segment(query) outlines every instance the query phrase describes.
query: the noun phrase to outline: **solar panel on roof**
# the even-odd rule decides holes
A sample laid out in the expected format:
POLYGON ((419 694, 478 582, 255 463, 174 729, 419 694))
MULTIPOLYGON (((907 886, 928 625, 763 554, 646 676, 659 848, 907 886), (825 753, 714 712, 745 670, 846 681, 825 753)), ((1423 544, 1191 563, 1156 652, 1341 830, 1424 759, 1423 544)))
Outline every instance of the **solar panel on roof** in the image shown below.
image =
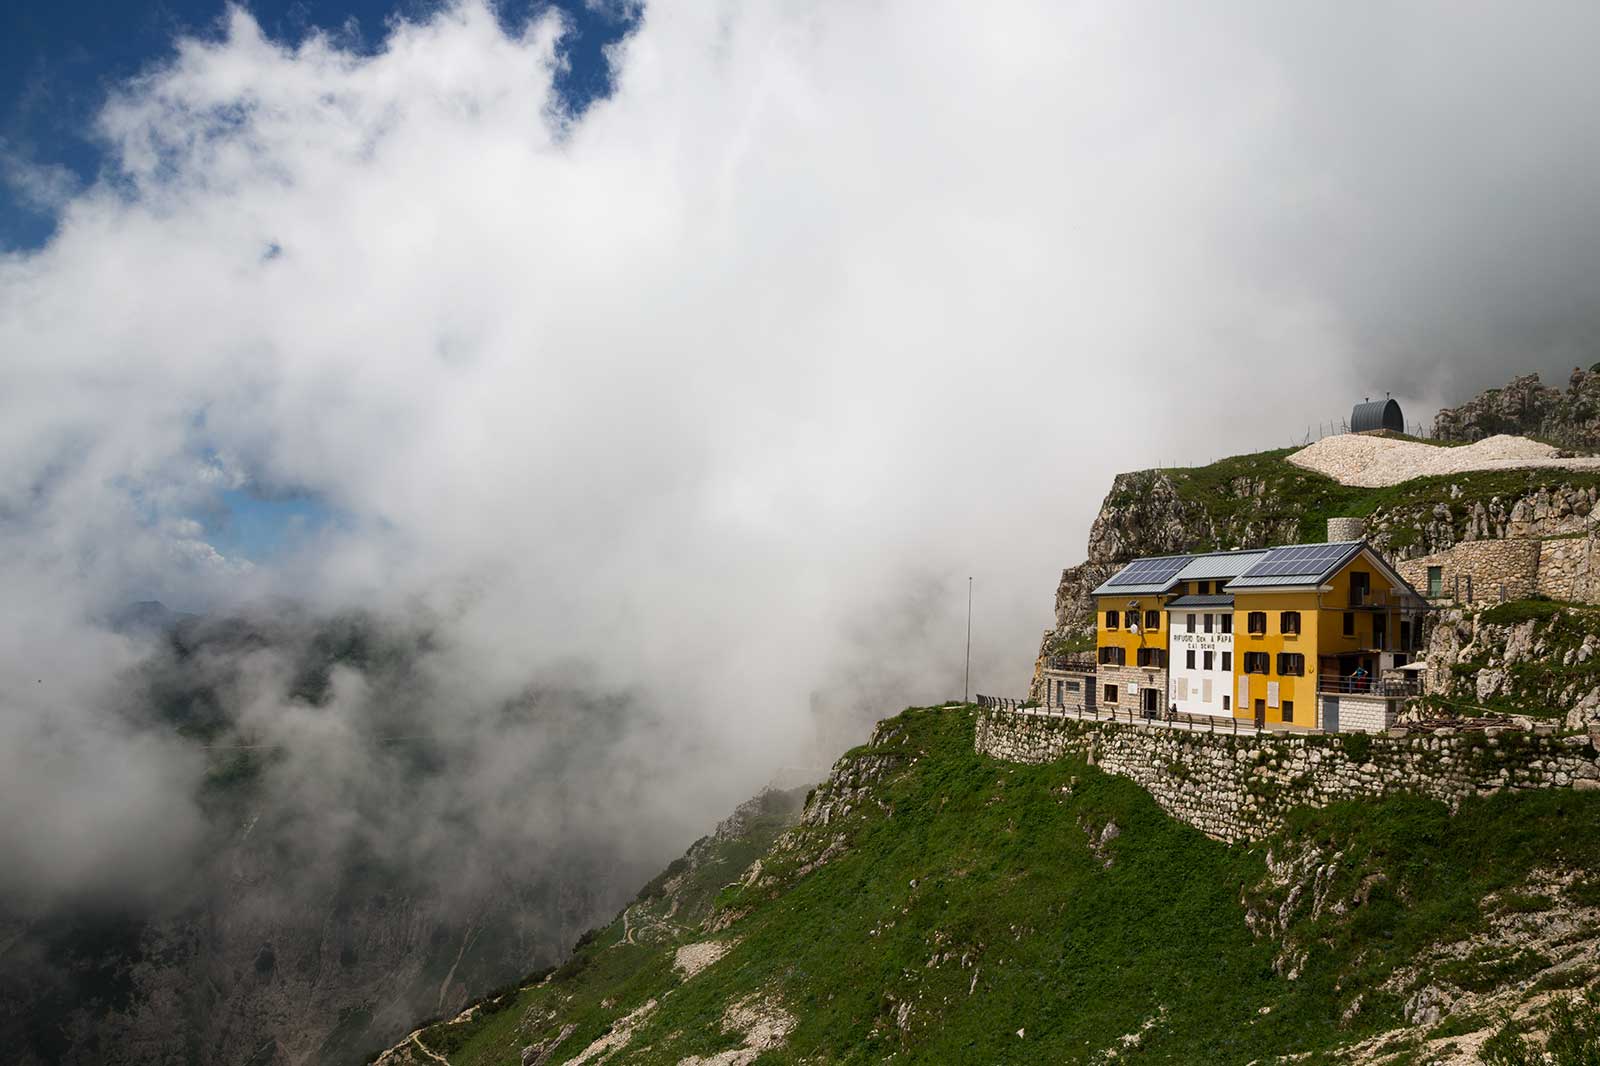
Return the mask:
POLYGON ((1297 546, 1270 550, 1266 557, 1243 576, 1254 578, 1320 574, 1340 560, 1351 549, 1349 544, 1334 543, 1330 544, 1297 546))
POLYGON ((1136 560, 1106 582, 1108 587, 1119 587, 1131 585, 1156 584, 1163 583, 1177 573, 1189 561, 1187 556, 1136 560))

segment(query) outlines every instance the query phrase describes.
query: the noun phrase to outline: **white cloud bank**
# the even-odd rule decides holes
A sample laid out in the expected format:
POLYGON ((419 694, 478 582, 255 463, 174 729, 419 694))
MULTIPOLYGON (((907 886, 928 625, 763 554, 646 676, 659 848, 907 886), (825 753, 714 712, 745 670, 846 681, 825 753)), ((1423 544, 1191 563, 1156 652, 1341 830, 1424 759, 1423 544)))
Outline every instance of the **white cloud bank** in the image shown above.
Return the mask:
MULTIPOLYGON (((706 765, 660 776, 671 824, 685 829, 784 762, 813 762, 810 707, 816 691, 896 693, 881 709, 959 693, 964 578, 976 574, 975 688, 1020 693, 1058 568, 1078 560, 1087 523, 1114 471, 1282 444, 1364 396, 1392 387, 1425 420, 1430 402, 1521 368, 1594 360, 1600 153, 1589 110, 1597 91, 1595 5, 1377 4, 1313 14, 1280 5, 789 2, 655 3, 615 56, 616 93, 572 120, 551 95, 559 25, 548 19, 509 39, 478 2, 397 26, 379 54, 357 57, 320 38, 291 50, 265 39, 246 13, 118 92, 99 120, 115 166, 90 188, 70 193, 49 247, 0 258, 0 805, 49 806, 117 745, 98 713, 131 651, 81 622, 133 597, 218 608, 269 595, 445 618, 461 706, 493 706, 556 665, 587 661, 620 690, 637 692, 706 765), (252 568, 211 556, 180 522, 236 477, 320 495, 346 517, 291 556, 252 568), (76 769, 44 780, 6 765, 53 737, 76 769)), ((181 753, 142 741, 124 774, 102 779, 83 839, 126 837, 128 820, 182 827, 157 779, 190 788, 194 771, 181 753)), ((65 879, 83 865, 44 854, 38 824, 8 822, 0 852, 24 851, 65 879)))

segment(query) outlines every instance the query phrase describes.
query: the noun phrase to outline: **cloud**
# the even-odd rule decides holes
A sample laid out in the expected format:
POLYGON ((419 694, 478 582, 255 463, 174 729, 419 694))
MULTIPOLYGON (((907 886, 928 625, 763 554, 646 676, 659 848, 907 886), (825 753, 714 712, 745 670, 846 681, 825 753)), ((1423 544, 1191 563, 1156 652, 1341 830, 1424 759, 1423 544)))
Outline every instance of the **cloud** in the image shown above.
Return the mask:
MULTIPOLYGON (((23 748, 65 730, 77 780, 110 742, 106 696, 132 660, 84 620, 143 597, 223 613, 276 598, 392 620, 423 617, 440 637, 416 711, 431 729, 464 720, 487 790, 439 801, 460 815, 528 825, 515 799, 530 766, 561 780, 562 823, 620 834, 647 807, 653 840, 684 837, 777 766, 826 758, 814 708, 886 700, 877 712, 960 692, 965 578, 975 576, 974 687, 1020 693, 1060 566, 1074 562, 1113 472, 1282 444, 1384 388, 1402 395, 1410 416, 1529 364, 1555 369, 1593 347, 1597 146, 1577 102, 1594 97, 1592 7, 1550 4, 1531 11, 1402 3, 1306 19, 1267 2, 1216 9, 1127 4, 656 4, 612 55, 616 91, 575 118, 552 92, 562 24, 552 15, 509 37, 481 3, 395 24, 384 46, 358 54, 323 36, 286 48, 236 9, 219 40, 184 40, 170 62, 119 88, 97 126, 113 165, 92 187, 60 191, 60 226, 46 248, 0 257, 0 579, 6 727, 23 748), (342 517, 281 557, 250 566, 222 557, 187 525, 226 483, 314 495, 342 517), (553 678, 627 699, 576 778, 538 753, 581 724, 583 701, 526 702, 553 678), (502 736, 504 706, 532 708, 502 736), (83 684, 37 687, 42 669, 83 684)), ((357 727, 377 701, 351 676, 315 714, 286 696, 281 665, 258 664, 260 685, 238 690, 239 728, 281 742, 289 759, 272 773, 352 789, 350 810, 375 812, 357 727)), ((136 802, 87 806, 84 824, 185 823, 169 809, 194 790, 201 770, 157 740, 141 739, 99 791, 136 802)), ((0 774, 0 801, 30 801, 33 779, 0 774)), ((37 850, 46 882, 84 875, 37 850)), ((6 838, 31 847, 37 821, 6 838)))

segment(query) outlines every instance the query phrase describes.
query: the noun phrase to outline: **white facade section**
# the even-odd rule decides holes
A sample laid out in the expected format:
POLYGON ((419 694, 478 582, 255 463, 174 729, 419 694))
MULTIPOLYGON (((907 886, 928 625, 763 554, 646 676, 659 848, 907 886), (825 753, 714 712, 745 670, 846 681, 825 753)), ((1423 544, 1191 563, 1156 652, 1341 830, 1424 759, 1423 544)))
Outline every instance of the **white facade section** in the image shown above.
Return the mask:
POLYGON ((1208 608, 1174 608, 1168 611, 1168 641, 1169 647, 1168 704, 1176 713, 1213 715, 1232 717, 1233 634, 1224 630, 1223 616, 1232 617, 1232 608, 1212 607, 1208 608), (1193 633, 1188 625, 1190 616, 1194 617, 1193 633))

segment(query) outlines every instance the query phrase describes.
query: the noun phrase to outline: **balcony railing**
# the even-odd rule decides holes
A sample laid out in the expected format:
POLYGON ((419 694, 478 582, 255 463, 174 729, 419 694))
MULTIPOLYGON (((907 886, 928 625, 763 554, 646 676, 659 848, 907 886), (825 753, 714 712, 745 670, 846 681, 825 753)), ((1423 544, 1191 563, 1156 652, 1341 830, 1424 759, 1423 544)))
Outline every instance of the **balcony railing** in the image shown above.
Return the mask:
POLYGON ((1352 675, 1343 677, 1321 676, 1318 682, 1318 693, 1333 695, 1361 695, 1388 698, 1407 698, 1422 695, 1422 681, 1416 678, 1404 679, 1397 678, 1377 679, 1352 675))
POLYGON ((1045 670, 1063 672, 1094 673, 1097 669, 1096 655, 1089 653, 1076 654, 1054 655, 1046 657, 1044 665, 1045 670))
POLYGON ((1418 607, 1419 605, 1409 596, 1395 595, 1389 592, 1360 591, 1352 589, 1345 609, 1358 609, 1381 610, 1418 607))

